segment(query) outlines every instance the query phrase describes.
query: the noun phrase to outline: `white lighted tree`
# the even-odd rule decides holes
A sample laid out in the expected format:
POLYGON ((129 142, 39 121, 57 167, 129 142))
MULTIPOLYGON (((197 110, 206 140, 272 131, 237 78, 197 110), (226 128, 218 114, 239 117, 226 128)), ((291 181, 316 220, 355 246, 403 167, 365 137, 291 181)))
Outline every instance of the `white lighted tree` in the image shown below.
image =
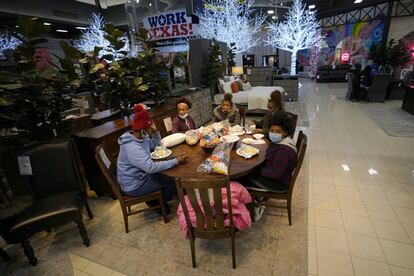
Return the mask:
POLYGON ((17 48, 21 43, 22 45, 22 41, 18 39, 17 38, 6 31, 7 32, 1 33, 0 34, 0 53, 2 53, 8 49, 13 49, 17 48))
POLYGON ((215 39, 218 41, 225 42, 229 48, 233 42, 235 45, 235 53, 240 53, 248 51, 253 47, 257 46, 260 40, 259 38, 255 36, 260 30, 265 20, 265 16, 261 14, 253 14, 254 10, 252 8, 254 0, 246 0, 242 1, 236 0, 204 0, 204 10, 201 12, 196 10, 196 14, 199 18, 198 32, 201 37, 208 39, 215 39))
POLYGON ((268 38, 266 42, 273 47, 288 51, 292 53, 291 64, 291 75, 296 75, 296 66, 297 52, 300 50, 308 49, 313 45, 324 39, 320 31, 320 25, 317 20, 315 11, 311 12, 307 10, 305 5, 299 0, 294 0, 292 7, 290 8, 284 22, 274 22, 268 24, 268 38))
MULTIPOLYGON (((98 13, 93 13, 89 21, 89 26, 84 31, 83 29, 81 37, 79 40, 75 41, 74 46, 80 50, 86 52, 93 52, 96 47, 100 47, 103 49, 99 53, 99 57, 108 53, 110 44, 110 42, 105 38, 106 32, 102 30, 106 23, 102 15, 98 13)), ((134 50, 130 50, 130 45, 128 37, 126 35, 121 39, 126 43, 122 50, 128 52, 132 55, 134 54, 134 50)), ((136 50, 135 53, 136 56, 136 50)))

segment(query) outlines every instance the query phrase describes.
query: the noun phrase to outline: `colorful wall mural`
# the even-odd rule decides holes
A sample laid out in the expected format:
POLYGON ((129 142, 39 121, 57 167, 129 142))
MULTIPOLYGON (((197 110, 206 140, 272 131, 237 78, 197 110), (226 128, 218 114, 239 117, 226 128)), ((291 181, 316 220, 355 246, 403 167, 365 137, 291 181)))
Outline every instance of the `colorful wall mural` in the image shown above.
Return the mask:
MULTIPOLYGON (((334 26, 322 29, 322 33, 326 36, 325 43, 319 55, 318 65, 330 65, 347 63, 352 64, 356 62, 363 64, 368 60, 369 49, 373 43, 378 43, 383 39, 384 23, 384 19, 378 19, 369 21, 352 23, 334 26)), ((299 51, 298 58, 299 63, 303 65, 309 65, 310 50, 299 51)))

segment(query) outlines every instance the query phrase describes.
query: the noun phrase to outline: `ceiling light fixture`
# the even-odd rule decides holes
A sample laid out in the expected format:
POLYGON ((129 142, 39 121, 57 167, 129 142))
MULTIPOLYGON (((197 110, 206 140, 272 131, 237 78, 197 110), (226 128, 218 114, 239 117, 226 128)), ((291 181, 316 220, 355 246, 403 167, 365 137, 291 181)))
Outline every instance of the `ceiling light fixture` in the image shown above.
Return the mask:
POLYGON ((274 14, 274 10, 267 10, 267 13, 270 14, 274 14))
POLYGON ((85 30, 88 28, 85 27, 77 26, 76 29, 81 30, 85 30))
POLYGON ((56 32, 66 33, 69 31, 67 30, 61 29, 57 29, 56 32))
POLYGON ((152 3, 149 3, 150 8, 152 5, 152 3))
POLYGON ((48 22, 44 22, 43 25, 48 26, 52 25, 52 24, 48 22))
POLYGON ((272 16, 272 19, 275 20, 278 18, 276 16, 272 16))
POLYGON ((309 5, 309 9, 315 9, 316 5, 312 4, 314 5, 309 5))
POLYGON ((355 0, 354 3, 358 4, 359 3, 363 2, 363 0, 355 0))

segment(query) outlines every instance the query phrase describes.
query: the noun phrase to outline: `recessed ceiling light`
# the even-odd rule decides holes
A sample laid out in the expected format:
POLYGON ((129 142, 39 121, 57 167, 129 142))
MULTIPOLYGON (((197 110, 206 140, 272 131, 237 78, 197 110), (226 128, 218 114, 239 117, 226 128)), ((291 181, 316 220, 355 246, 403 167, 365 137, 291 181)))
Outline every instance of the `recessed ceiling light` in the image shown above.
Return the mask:
POLYGON ((276 16, 272 16, 272 19, 275 20, 278 18, 276 16))
POLYGON ((267 13, 270 14, 274 14, 274 10, 267 10, 267 13))
POLYGON ((152 5, 152 3, 149 3, 150 8, 152 5))
POLYGON ((48 22, 44 22, 43 25, 50 26, 52 24, 48 22))
POLYGON ((281 6, 283 6, 283 3, 280 3, 281 6))
POLYGON ((353 2, 357 4, 362 2, 364 0, 356 0, 353 2))
POLYGON ((77 26, 76 29, 81 30, 85 30, 88 28, 85 27, 77 26))
POLYGON ((57 29, 56 32, 66 33, 69 31, 67 30, 61 29, 57 29))
POLYGON ((17 25, 14 26, 17 28, 19 28, 19 26, 17 25))
POLYGON ((317 5, 309 5, 309 9, 314 9, 316 6, 317 5))

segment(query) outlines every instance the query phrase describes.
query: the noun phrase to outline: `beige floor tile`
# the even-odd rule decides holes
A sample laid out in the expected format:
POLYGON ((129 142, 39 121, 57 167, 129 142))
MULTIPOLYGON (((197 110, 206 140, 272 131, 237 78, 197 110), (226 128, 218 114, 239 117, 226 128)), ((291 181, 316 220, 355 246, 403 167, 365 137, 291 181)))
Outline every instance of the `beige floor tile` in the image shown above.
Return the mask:
POLYGON ((383 192, 396 193, 405 193, 405 189, 403 185, 397 182, 387 181, 379 181, 379 185, 381 188, 383 192))
POLYGON ((356 215, 361 216, 368 216, 368 214, 365 207, 364 202, 359 200, 353 200, 349 199, 339 198, 339 203, 341 212, 344 214, 356 215))
POLYGON ((376 231, 378 237, 395 241, 406 242, 411 242, 409 238, 401 224, 384 220, 372 219, 372 223, 376 231))
POLYGON ((352 257, 353 266, 355 270, 355 275, 358 276, 367 276, 371 275, 380 276, 392 276, 388 264, 378 262, 361 258, 357 257, 352 257))
POLYGON ((343 214, 343 220, 346 233, 347 232, 355 233, 360 234, 376 237, 376 234, 371 222, 369 218, 365 217, 356 216, 343 214))
POLYGON ((308 225, 308 246, 311 247, 316 247, 316 230, 314 225, 308 225))
POLYGON ((314 207, 315 209, 319 209, 331 211, 336 212, 340 212, 340 210, 338 200, 336 197, 331 197, 327 199, 317 203, 314 207))
POLYGON ((308 224, 311 225, 315 225, 315 219, 314 208, 309 208, 308 211, 308 224))
POLYGON ((117 271, 113 271, 110 275, 111 276, 126 276, 126 275, 117 271))
POLYGON ((330 251, 347 254, 349 251, 346 237, 345 232, 338 230, 320 227, 316 227, 316 244, 317 248, 325 249, 330 251))
POLYGON ((385 193, 385 195, 391 205, 394 206, 399 207, 414 208, 414 199, 410 196, 406 194, 400 193, 385 193))
POLYGON ((88 265, 91 263, 90 261, 77 255, 76 255, 69 253, 68 254, 71 260, 72 264, 73 267, 77 269, 82 270, 88 265))
POLYGON ((356 200, 360 200, 362 199, 359 191, 357 187, 338 186, 336 188, 337 192, 337 196, 340 198, 356 200))
POLYGON ((386 262, 385 256, 382 249, 380 244, 377 238, 368 236, 350 233, 347 233, 347 237, 350 253, 353 257, 354 256, 370 259, 381 262, 386 262))
POLYGON ((329 196, 336 195, 335 185, 334 185, 330 183, 325 183, 313 182, 313 192, 316 194, 327 195, 329 196))
POLYGON ((91 263, 87 265, 83 270, 85 272, 95 276, 109 276, 112 272, 113 274, 113 270, 99 264, 95 263, 91 263))
POLYGON ((313 181, 319 183, 333 184, 334 182, 332 175, 333 174, 328 174, 313 172, 311 172, 311 176, 313 181))
POLYGON ((385 204, 389 204, 383 192, 381 191, 362 190, 360 190, 361 195, 363 200, 366 202, 378 203, 385 204))
POLYGON ((414 224, 402 224, 404 228, 409 236, 412 242, 414 243, 414 224))
POLYGON ((308 247, 308 272, 311 274, 316 275, 318 274, 317 263, 317 252, 316 248, 312 247, 308 247))
POLYGON ((365 205, 367 209, 369 216, 373 218, 387 220, 395 222, 399 222, 398 218, 394 211, 394 210, 391 206, 387 205, 369 202, 366 202, 365 205))
POLYGON ((410 244, 380 239, 380 242, 387 260, 390 265, 403 266, 401 267, 407 268, 414 269, 414 246, 410 244))
POLYGON ((353 177, 351 176, 335 176, 334 179, 334 183, 336 186, 337 187, 341 186, 350 187, 356 187, 356 184, 353 177))
POLYGON ((408 208, 397 207, 393 207, 394 210, 397 216, 402 223, 409 224, 414 224, 414 209, 408 208))
POLYGON ((409 269, 396 266, 390 265, 390 268, 393 276, 413 276, 414 274, 414 270, 409 269))
POLYGON ((320 249, 317 250, 318 262, 318 276, 350 276, 354 275, 354 272, 351 259, 349 255, 341 254, 320 249))
POLYGON ((76 276, 91 276, 91 275, 75 268, 73 270, 73 275, 76 276))
POLYGON ((344 228, 341 215, 340 213, 336 213, 334 212, 317 209, 315 209, 315 225, 318 226, 336 229, 339 230, 343 230, 344 228))

